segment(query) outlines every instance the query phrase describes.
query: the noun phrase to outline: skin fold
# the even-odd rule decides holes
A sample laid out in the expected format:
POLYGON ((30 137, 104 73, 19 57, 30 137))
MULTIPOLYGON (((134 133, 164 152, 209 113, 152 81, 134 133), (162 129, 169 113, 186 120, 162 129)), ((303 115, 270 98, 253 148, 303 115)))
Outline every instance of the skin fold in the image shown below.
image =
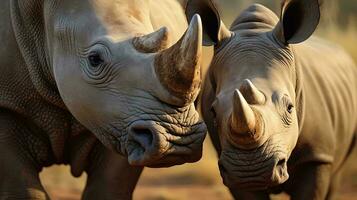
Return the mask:
POLYGON ((186 14, 189 20, 196 12, 202 16, 204 33, 204 45, 214 45, 214 56, 206 79, 201 101, 203 116, 219 156, 219 165, 224 184, 228 187, 236 199, 270 199, 269 194, 285 192, 294 200, 318 200, 333 199, 338 185, 340 170, 354 145, 357 132, 357 91, 357 66, 346 52, 337 45, 316 37, 311 36, 319 23, 320 13, 320 3, 316 0, 287 0, 282 2, 280 19, 269 9, 259 4, 253 4, 239 15, 228 30, 221 20, 215 5, 212 0, 191 0, 186 7, 186 14))
POLYGON ((196 15, 188 26, 182 7, 177 1, 171 0, 154 1, 144 0, 5 0, 0 2, 0 36, 3 46, 0 50, 0 140, 0 199, 49 199, 41 184, 38 175, 42 168, 57 164, 70 165, 72 174, 78 178, 84 171, 89 175, 82 199, 131 199, 134 188, 144 166, 153 167, 167 167, 201 159, 203 141, 205 137, 206 127, 199 117, 194 105, 201 86, 200 66, 202 41, 202 27, 200 17, 196 15))

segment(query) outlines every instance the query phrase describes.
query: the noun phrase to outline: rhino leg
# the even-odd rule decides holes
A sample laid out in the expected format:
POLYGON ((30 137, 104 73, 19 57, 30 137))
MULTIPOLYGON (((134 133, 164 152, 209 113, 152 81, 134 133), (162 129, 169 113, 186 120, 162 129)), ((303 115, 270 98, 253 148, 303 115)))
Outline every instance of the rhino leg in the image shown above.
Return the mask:
POLYGON ((26 144, 31 138, 31 131, 24 125, 22 120, 12 114, 2 110, 0 110, 0 186, 0 199, 23 199, 38 200, 49 199, 40 182, 39 175, 39 170, 42 169, 38 166, 30 149, 34 149, 35 146, 30 147, 26 144))
POLYGON ((83 195, 82 199, 90 200, 103 199, 108 200, 113 199, 128 200, 132 199, 133 192, 141 174, 143 167, 133 167, 129 165, 127 159, 109 150, 100 144, 98 143, 91 155, 92 161, 89 166, 87 170, 88 178, 86 186, 83 195))
POLYGON ((331 181, 331 182, 326 200, 332 200, 336 199, 337 196, 336 195, 338 191, 340 185, 340 181, 342 174, 342 172, 339 172, 335 175, 334 175, 331 181))
MULTIPOLYGON (((337 193, 340 186, 340 180, 342 175, 342 171, 340 170, 338 170, 337 173, 332 176, 331 181, 331 182, 327 197, 326 199, 329 200, 337 199, 336 197, 336 193, 337 193)), ((354 153, 353 152, 356 146, 357 138, 357 134, 354 134, 353 140, 348 151, 347 155, 345 159, 341 165, 342 167, 346 161, 352 156, 350 155, 354 153)))
POLYGON ((292 174, 289 181, 291 185, 290 184, 290 189, 289 193, 291 196, 291 200, 302 200, 300 199, 309 200, 325 200, 327 197, 329 192, 331 180, 331 170, 332 166, 329 164, 325 164, 313 163, 311 164, 307 164, 301 167, 296 173, 292 174))

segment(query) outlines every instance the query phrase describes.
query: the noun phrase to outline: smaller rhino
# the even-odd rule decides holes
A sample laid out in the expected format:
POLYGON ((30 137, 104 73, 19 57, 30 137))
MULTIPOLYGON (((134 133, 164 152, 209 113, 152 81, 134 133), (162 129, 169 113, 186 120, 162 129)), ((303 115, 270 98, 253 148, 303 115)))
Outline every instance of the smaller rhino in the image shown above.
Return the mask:
POLYGON ((291 199, 302 200, 332 199, 336 189, 343 164, 353 148, 357 132, 357 67, 349 55, 336 45, 314 37, 305 42, 315 31, 320 19, 320 5, 318 0, 283 0, 280 20, 270 9, 258 4, 252 5, 239 16, 228 30, 221 21, 218 11, 211 0, 190 0, 186 7, 186 14, 189 19, 196 13, 202 15, 204 30, 204 45, 215 45, 215 52, 207 77, 202 97, 202 110, 204 119, 219 155, 219 165, 224 184, 229 187, 236 199, 269 199, 269 194, 284 192, 290 195, 291 199))

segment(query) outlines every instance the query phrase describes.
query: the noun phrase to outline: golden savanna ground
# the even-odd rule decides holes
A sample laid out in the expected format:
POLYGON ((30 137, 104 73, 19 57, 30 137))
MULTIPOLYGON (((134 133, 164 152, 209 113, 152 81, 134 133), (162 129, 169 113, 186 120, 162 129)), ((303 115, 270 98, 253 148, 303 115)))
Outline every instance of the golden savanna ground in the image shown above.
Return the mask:
MULTIPOLYGON (((205 142, 204 155, 200 162, 193 164, 188 164, 167 169, 145 169, 139 183, 134 195, 134 200, 188 200, 192 199, 217 200, 227 200, 232 199, 228 191, 223 185, 218 171, 216 155, 209 140, 205 142)), ((85 183, 85 175, 78 179, 74 179, 69 172, 69 168, 62 166, 59 166, 46 169, 41 173, 42 182, 52 198, 55 200, 75 200, 80 199, 80 195, 85 183)), ((341 28, 330 21, 326 20, 316 33, 321 36, 343 46, 354 58, 357 62, 357 26, 352 19, 341 28)), ((338 200, 353 200, 357 199, 357 148, 350 158, 345 168, 344 176, 342 179, 340 193, 338 200)), ((226 23, 228 26, 233 18, 233 13, 239 14, 239 11, 233 12, 230 9, 229 15, 225 14, 226 23)), ((287 198, 283 196, 275 196, 274 199, 278 200, 287 198)), ((207 65, 210 59, 205 59, 207 65)), ((226 0, 225 2, 235 2, 226 0)))
MULTIPOLYGON (((233 200, 228 191, 221 182, 217 166, 217 161, 214 150, 209 141, 206 141, 204 155, 200 162, 193 164, 188 164, 167 169, 145 169, 137 187, 134 193, 134 200, 233 200)), ((85 176, 75 179, 69 174, 69 168, 63 167, 54 167, 45 170, 41 174, 42 181, 53 200, 76 200, 80 199, 81 192, 84 186, 85 180, 85 176)), ((353 200, 357 199, 357 150, 355 150, 345 169, 345 173, 341 185, 340 194, 338 200, 353 200)), ((283 195, 278 196, 274 196, 274 200, 284 200, 288 199, 283 195)))

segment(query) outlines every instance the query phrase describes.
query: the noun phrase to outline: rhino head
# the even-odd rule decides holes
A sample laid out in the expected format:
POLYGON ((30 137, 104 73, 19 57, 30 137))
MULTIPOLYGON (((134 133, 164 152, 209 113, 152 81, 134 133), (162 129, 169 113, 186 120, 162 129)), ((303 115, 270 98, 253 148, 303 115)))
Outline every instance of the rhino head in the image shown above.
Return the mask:
MULTIPOLYGON (((201 20, 198 15, 194 16, 183 37, 171 46, 170 42, 175 39, 174 34, 165 27, 153 32, 153 26, 150 21, 148 1, 106 1, 100 0, 86 1, 59 1, 48 3, 45 19, 48 46, 51 63, 51 72, 63 101, 69 110, 79 122, 91 130, 104 145, 120 154, 128 156, 129 164, 137 166, 164 167, 196 161, 201 158, 202 144, 205 137, 206 128, 195 109, 194 102, 199 92, 201 84, 200 68, 202 39, 202 29, 201 20)), ((183 21, 186 22, 183 14, 183 21)))
POLYGON ((192 1, 187 4, 186 13, 189 19, 197 12, 203 17, 204 43, 208 45, 215 44, 215 53, 211 64, 203 93, 202 111, 211 136, 219 135, 219 142, 216 146, 220 152, 219 166, 225 184, 231 188, 248 191, 266 189, 284 183, 289 177, 287 164, 290 156, 297 143, 299 135, 299 125, 302 98, 301 93, 301 84, 296 59, 296 55, 293 44, 299 43, 309 38, 318 25, 320 14, 318 0, 297 0, 283 1, 280 21, 274 13, 265 7, 257 4, 253 5, 241 14, 232 25, 230 32, 221 21, 217 10, 211 0, 192 1))

